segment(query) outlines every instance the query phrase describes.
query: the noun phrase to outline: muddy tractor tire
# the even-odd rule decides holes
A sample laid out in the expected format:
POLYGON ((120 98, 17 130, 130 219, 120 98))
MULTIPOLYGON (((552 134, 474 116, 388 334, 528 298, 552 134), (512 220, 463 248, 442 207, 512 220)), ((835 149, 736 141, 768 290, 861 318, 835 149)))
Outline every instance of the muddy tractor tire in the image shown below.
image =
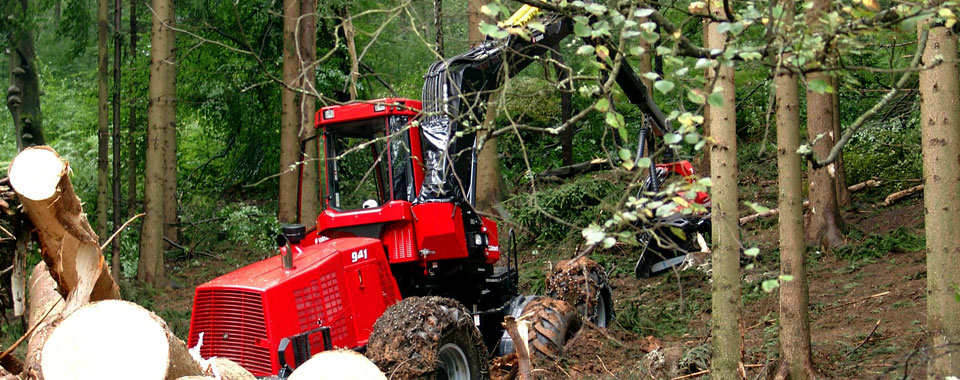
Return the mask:
POLYGON ((614 310, 612 299, 612 292, 609 286, 607 274, 602 266, 596 262, 586 257, 581 257, 574 259, 560 261, 555 267, 553 273, 546 278, 546 293, 548 297, 566 301, 575 307, 583 317, 600 327, 607 327, 613 322, 614 310))
POLYGON ((445 380, 488 380, 489 359, 479 330, 475 327, 473 317, 465 307, 455 300, 438 297, 409 297, 389 307, 375 323, 366 348, 366 354, 390 379, 445 380))
POLYGON ((542 297, 531 301, 524 307, 521 317, 532 323, 527 340, 531 356, 554 358, 560 355, 567 340, 579 330, 581 326, 578 312, 573 306, 566 302, 552 298, 542 297))

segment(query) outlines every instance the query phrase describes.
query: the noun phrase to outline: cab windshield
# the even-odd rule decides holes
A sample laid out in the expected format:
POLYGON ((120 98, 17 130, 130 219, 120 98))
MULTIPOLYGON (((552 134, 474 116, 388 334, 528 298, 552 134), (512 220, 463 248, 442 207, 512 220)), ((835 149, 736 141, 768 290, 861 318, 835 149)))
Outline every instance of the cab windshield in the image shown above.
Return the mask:
POLYGON ((393 200, 413 201, 415 196, 408 124, 408 116, 392 115, 385 117, 364 120, 328 126, 324 134, 327 162, 327 203, 329 207, 340 210, 351 210, 376 207, 393 200))

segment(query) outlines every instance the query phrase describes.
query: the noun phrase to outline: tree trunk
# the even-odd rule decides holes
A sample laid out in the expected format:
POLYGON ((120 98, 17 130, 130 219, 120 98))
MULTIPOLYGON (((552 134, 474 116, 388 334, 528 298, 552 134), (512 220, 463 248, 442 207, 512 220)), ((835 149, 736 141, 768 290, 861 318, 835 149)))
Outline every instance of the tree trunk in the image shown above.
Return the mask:
POLYGON ((480 21, 485 21, 489 23, 490 21, 481 11, 482 6, 486 4, 487 0, 467 0, 468 16, 468 41, 470 46, 474 46, 484 40, 485 36, 480 32, 479 27, 480 21))
MULTIPOLYGON (((121 0, 115 0, 114 7, 114 49, 113 86, 113 133, 112 137, 113 159, 113 176, 112 180, 113 206, 113 228, 116 229, 121 225, 121 196, 120 191, 121 183, 120 166, 121 159, 120 150, 121 142, 120 138, 121 122, 120 105, 122 42, 122 38, 120 33, 121 23, 121 0)), ((119 239, 115 239, 112 243, 111 257, 113 261, 119 262, 119 239)))
MULTIPOLYGON (((497 138, 487 138, 477 157, 477 165, 476 172, 477 180, 475 208, 483 212, 495 213, 494 206, 502 199, 505 186, 499 163, 497 138)), ((489 135, 495 127, 495 120, 497 113, 498 94, 491 94, 488 101, 482 128, 478 135, 479 140, 489 135)))
POLYGON ((133 303, 116 300, 109 300, 89 304, 68 315, 54 327, 40 352, 39 361, 43 376, 46 380, 71 379, 95 379, 128 378, 134 373, 134 378, 148 380, 170 380, 185 376, 200 375, 202 372, 199 365, 188 352, 186 344, 172 333, 164 321, 149 311, 133 303))
POLYGON ((301 193, 299 222, 309 228, 315 225, 319 209, 319 179, 318 168, 319 164, 315 125, 316 102, 315 91, 316 27, 316 20, 317 4, 316 0, 302 0, 301 7, 300 41, 301 71, 303 73, 302 88, 305 93, 301 95, 300 124, 300 132, 301 144, 305 144, 304 163, 301 167, 303 173, 300 181, 301 193))
MULTIPOLYGON (((178 224, 177 168, 178 170, 177 153, 176 97, 175 83, 176 79, 176 43, 174 29, 168 29, 170 32, 169 36, 170 52, 167 66, 170 70, 165 83, 171 101, 165 109, 167 126, 163 130, 164 134, 162 138, 163 144, 163 203, 164 237, 175 243, 180 242, 178 224)), ((175 22, 175 0, 164 0, 170 4, 170 21, 168 25, 172 27, 175 22)))
MULTIPOLYGON (((700 157, 695 158, 694 163, 695 172, 702 177, 706 177, 710 176, 711 172, 712 161, 710 155, 712 150, 708 149, 704 149, 700 157)), ((705 18, 703 21, 702 30, 705 42, 704 47, 710 49, 708 38, 711 21, 705 18)), ((703 136, 710 136, 710 125, 711 121, 709 117, 705 117, 702 124, 703 136)), ((706 84, 704 88, 706 95, 713 89, 712 76, 708 71, 706 74, 706 84)), ((653 81, 644 77, 644 84, 648 87, 648 91, 652 97, 652 87, 653 81)), ((709 115, 711 111, 709 103, 704 103, 704 107, 703 111, 704 115, 709 115)), ((646 53, 641 58, 641 64, 644 64, 645 56, 651 53, 646 53)), ((645 50, 652 48, 647 44, 643 46, 645 50)), ((708 6, 712 3, 708 2, 708 6)))
POLYGON ((91 228, 82 209, 80 200, 75 194, 68 175, 69 166, 49 147, 37 147, 25 150, 16 156, 11 164, 9 172, 11 184, 17 194, 26 213, 36 230, 43 260, 47 264, 62 296, 67 299, 76 299, 75 304, 81 304, 87 301, 119 298, 119 292, 100 254, 98 239, 91 228))
MULTIPOLYGON (((712 214, 712 229, 713 243, 712 254, 713 266, 711 334, 713 338, 713 352, 711 362, 711 377, 726 379, 738 378, 738 368, 741 361, 740 310, 741 306, 739 221, 738 208, 738 180, 734 68, 731 61, 730 66, 723 64, 708 71, 708 83, 713 81, 716 75, 716 86, 722 88, 723 106, 709 108, 706 119, 712 127, 710 131, 713 143, 709 145, 711 170, 713 182, 711 197, 713 203, 712 214)), ((719 22, 711 22, 706 25, 706 42, 710 49, 725 49, 726 36, 718 31, 719 22)), ((718 9, 714 14, 723 17, 718 9)))
MULTIPOLYGON (((808 174, 811 208, 807 218, 806 234, 808 243, 816 244, 828 250, 843 244, 840 226, 842 222, 837 201, 836 164, 832 163, 820 169, 809 169, 808 174)), ((818 157, 826 157, 833 147, 837 137, 834 133, 834 108, 833 95, 829 93, 818 93, 808 89, 806 93, 807 103, 807 120, 808 140, 812 141, 818 136, 824 136, 812 147, 818 157)), ((814 6, 808 10, 806 16, 807 24, 819 28, 819 19, 824 12, 829 11, 830 0, 814 0, 814 6)), ((815 72, 807 76, 808 81, 822 80, 827 83, 832 83, 828 74, 821 72, 815 72)))
POLYGON ((436 52, 439 57, 444 57, 444 38, 442 16, 443 18, 442 0, 434 0, 434 27, 436 46, 436 52))
POLYGON ((932 27, 926 23, 920 23, 920 32, 929 27, 929 35, 922 59, 923 65, 929 65, 937 56, 942 56, 945 61, 931 69, 920 71, 920 81, 923 164, 927 281, 927 331, 930 337, 929 346, 933 349, 927 369, 927 379, 939 379, 960 373, 960 352, 956 349, 960 339, 960 306, 954 298, 957 275, 960 270, 960 199, 958 154, 960 141, 960 104, 956 100, 960 92, 957 62, 957 36, 943 26, 932 27))
POLYGON ((138 279, 160 288, 166 285, 164 279, 163 252, 164 222, 165 160, 167 129, 172 127, 175 120, 176 95, 175 90, 175 47, 174 32, 171 28, 174 21, 174 4, 169 0, 153 0, 151 47, 151 64, 149 90, 148 123, 148 141, 146 158, 144 204, 146 215, 143 222, 142 228, 138 269, 138 279))
POLYGON ((352 15, 349 9, 345 9, 344 12, 344 23, 343 21, 344 34, 347 46, 348 53, 350 60, 350 79, 349 88, 350 100, 356 100, 358 96, 357 90, 357 86, 359 75, 359 63, 355 45, 355 29, 352 20, 352 15))
MULTIPOLYGON (((835 161, 836 173, 836 187, 837 201, 838 205, 843 206, 849 205, 851 201, 851 193, 848 189, 842 150, 835 161)), ((832 95, 833 101, 833 132, 837 139, 842 135, 840 116, 840 83, 839 78, 831 76, 831 86, 835 89, 832 95)))
POLYGON ((298 133, 300 129, 300 117, 296 93, 292 89, 297 88, 299 62, 297 56, 297 43, 296 36, 298 20, 301 11, 300 0, 283 0, 283 81, 285 86, 281 91, 281 125, 280 148, 280 167, 278 203, 278 218, 281 223, 292 223, 298 218, 297 204, 298 182, 296 165, 299 157, 298 133))
MULTIPOLYGON (((127 198, 127 211, 124 215, 133 215, 136 208, 137 198, 137 159, 138 153, 136 141, 137 119, 137 103, 134 96, 131 96, 129 111, 129 118, 127 144, 128 155, 127 160, 128 179, 127 198)), ((131 62, 135 62, 138 55, 137 50, 137 41, 138 37, 137 26, 137 14, 136 7, 138 0, 130 0, 130 6, 129 10, 130 18, 130 56, 131 62)), ((117 279, 121 279, 123 271, 122 269, 119 255, 112 257, 112 263, 117 279)))
MULTIPOLYGON (((572 95, 573 89, 572 82, 567 71, 564 67, 564 60, 561 53, 553 51, 550 56, 556 61, 554 69, 560 92, 561 102, 561 125, 567 123, 572 116, 572 95)), ((562 165, 567 166, 573 165, 573 140, 575 129, 572 125, 561 131, 561 149, 562 165)))
POLYGON ((109 58, 107 45, 108 23, 108 0, 98 0, 97 16, 98 34, 98 129, 97 192, 97 234, 105 238, 108 236, 109 184, 109 146, 110 142, 108 85, 109 67, 109 58))
MULTIPOLYGON (((785 69, 775 74, 776 98, 776 112, 778 156, 778 203, 780 207, 779 226, 781 264, 781 275, 793 277, 788 281, 781 281, 780 292, 780 334, 781 356, 789 365, 790 380, 806 380, 812 367, 808 310, 808 287, 805 276, 804 259, 805 249, 803 227, 802 173, 800 156, 796 152, 799 145, 799 101, 797 77, 785 69)), ((793 0, 785 0, 780 3, 786 11, 781 24, 792 25, 794 4, 793 0)))
MULTIPOLYGON (((16 28, 9 36, 11 50, 9 55, 11 85, 7 93, 7 106, 13 119, 18 152, 26 147, 45 144, 42 129, 42 116, 39 97, 40 91, 33 36, 30 30, 16 28)), ((21 12, 18 16, 26 20, 28 9, 28 0, 20 0, 21 12)))

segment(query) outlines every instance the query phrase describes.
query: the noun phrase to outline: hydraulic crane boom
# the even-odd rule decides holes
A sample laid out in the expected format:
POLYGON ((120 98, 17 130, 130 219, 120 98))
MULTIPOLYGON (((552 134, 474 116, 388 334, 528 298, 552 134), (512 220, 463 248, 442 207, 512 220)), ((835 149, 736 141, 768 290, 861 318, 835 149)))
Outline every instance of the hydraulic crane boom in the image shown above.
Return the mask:
MULTIPOLYGON (((476 127, 483 122, 485 106, 490 94, 502 85, 503 79, 521 71, 538 58, 554 48, 573 31, 573 20, 566 16, 546 12, 525 4, 507 20, 499 25, 503 27, 521 27, 537 16, 544 25, 543 32, 532 30, 528 39, 513 35, 501 40, 489 39, 463 54, 433 63, 426 74, 422 94, 424 116, 421 122, 424 155, 425 177, 417 202, 452 201, 474 204, 476 176, 476 127)), ((627 98, 652 120, 654 135, 661 135, 672 130, 662 112, 648 94, 648 90, 626 60, 622 60, 615 79, 627 98)), ((592 39, 590 43, 601 44, 592 39)), ((609 49, 614 55, 616 49, 609 49)))

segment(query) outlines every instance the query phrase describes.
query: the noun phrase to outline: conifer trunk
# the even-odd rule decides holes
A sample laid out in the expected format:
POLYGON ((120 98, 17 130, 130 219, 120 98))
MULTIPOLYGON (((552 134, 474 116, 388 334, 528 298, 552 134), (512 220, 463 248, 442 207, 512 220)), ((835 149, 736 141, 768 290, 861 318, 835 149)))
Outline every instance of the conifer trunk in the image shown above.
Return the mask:
MULTIPOLYGON (((711 196, 712 204, 712 235, 713 239, 712 258, 713 266, 711 331, 713 346, 711 365, 711 376, 720 379, 738 378, 738 367, 741 360, 740 311, 741 307, 739 222, 738 205, 738 179, 734 68, 732 62, 708 70, 708 83, 716 78, 715 87, 722 89, 723 105, 708 108, 707 118, 711 126, 710 136, 714 141, 709 145, 710 161, 713 184, 711 196)), ((711 49, 725 49, 726 36, 718 31, 719 22, 711 22, 706 25, 706 45, 711 49)), ((722 16, 718 10, 713 13, 717 16, 722 16)))
MULTIPOLYGON (((488 100, 484 120, 481 121, 483 128, 477 135, 478 140, 486 140, 477 155, 476 209, 487 212, 493 211, 492 207, 501 200, 505 186, 499 163, 497 138, 488 138, 488 134, 495 128, 496 107, 497 97, 494 93, 488 100)), ((474 46, 483 41, 485 37, 479 30, 479 21, 493 22, 486 19, 480 11, 486 0, 468 0, 468 34, 470 46, 474 46)))
MULTIPOLYGON (((127 153, 127 166, 128 176, 127 199, 126 203, 127 211, 124 215, 133 215, 136 208, 137 200, 137 159, 138 153, 136 141, 137 119, 137 103, 131 95, 128 120, 127 153)), ((130 18, 130 58, 131 62, 135 62, 137 57, 137 18, 136 5, 139 0, 130 0, 130 6, 129 10, 130 18)), ((112 267, 118 280, 123 277, 123 273, 119 255, 115 255, 112 259, 112 267)))
POLYGON ((165 147, 168 128, 172 128, 175 117, 176 100, 175 85, 175 50, 174 32, 171 28, 174 21, 174 6, 171 0, 152 0, 151 64, 149 90, 148 123, 148 136, 146 158, 144 204, 146 214, 142 227, 137 279, 159 287, 165 286, 163 260, 165 168, 165 147))
MULTIPOLYGON (((30 146, 44 145, 45 141, 42 131, 43 124, 39 97, 40 92, 35 50, 33 36, 30 30, 16 28, 8 35, 10 48, 9 58, 10 78, 11 83, 7 93, 7 106, 13 119, 18 151, 30 146)), ((29 5, 27 0, 20 0, 20 13, 16 13, 12 16, 26 19, 29 5)))
POLYGON ((920 81, 923 164, 927 281, 927 323, 926 330, 929 334, 930 359, 927 369, 927 379, 942 379, 949 375, 960 375, 960 317, 960 304, 955 301, 957 278, 960 268, 960 186, 958 158, 960 139, 960 103, 956 103, 960 92, 957 62, 957 36, 943 26, 933 27, 921 22, 920 31, 930 26, 928 39, 922 60, 924 66, 929 65, 939 55, 945 60, 931 69, 920 71, 920 81))
POLYGON ((300 137, 305 149, 303 153, 305 160, 301 182, 300 222, 309 228, 315 225, 319 209, 318 184, 318 145, 315 138, 316 130, 314 124, 317 98, 311 94, 317 92, 314 86, 315 80, 316 39, 316 20, 317 4, 316 0, 302 0, 301 7, 300 31, 301 71, 303 73, 302 84, 301 106, 300 137))
POLYGON ((98 0, 97 15, 98 37, 98 138, 97 183, 97 234, 105 238, 108 230, 109 190, 109 147, 110 139, 108 99, 108 87, 109 63, 107 45, 108 23, 108 0, 98 0))
MULTIPOLYGON (((120 149, 121 144, 120 135, 121 124, 120 104, 121 74, 122 38, 120 33, 121 21, 121 0, 115 0, 114 5, 114 55, 113 78, 113 103, 112 101, 113 115, 112 146, 113 151, 112 172, 112 200, 113 218, 112 222, 113 228, 118 228, 121 224, 120 220, 121 216, 121 198, 120 189, 121 185, 120 164, 121 160, 120 149)), ((119 263, 119 239, 115 239, 112 243, 111 258, 111 262, 115 261, 119 263)))
POLYGON ((298 20, 301 10, 300 0, 283 0, 283 81, 285 85, 281 90, 280 166, 278 205, 278 220, 282 223, 293 223, 297 218, 298 171, 295 166, 299 157, 299 141, 300 121, 299 106, 296 93, 293 89, 297 88, 299 67, 300 63, 297 57, 297 42, 296 37, 298 20))
MULTIPOLYGON (((837 201, 836 163, 831 163, 825 167, 817 169, 810 168, 808 172, 809 194, 811 205, 806 227, 807 241, 827 249, 834 248, 844 243, 840 228, 842 222, 837 201)), ((833 95, 827 92, 819 93, 808 89, 806 93, 807 105, 807 128, 808 140, 812 141, 822 135, 818 142, 812 147, 817 157, 826 157, 835 144, 836 137, 834 129, 835 116, 833 95)), ((813 0, 813 6, 806 13, 807 24, 819 29, 821 28, 819 19, 829 10, 830 0, 813 0)), ((823 72, 813 72, 806 77, 808 81, 822 81, 828 84, 832 82, 830 76, 823 72)))
MULTIPOLYGON (((845 206, 850 204, 852 195, 847 185, 845 168, 842 150, 835 161, 836 173, 836 185, 837 203, 841 206, 845 206)), ((833 126, 834 135, 838 139, 842 132, 840 117, 840 80, 836 77, 831 77, 831 85, 835 90, 832 95, 833 101, 833 117, 834 115, 833 126)))
MULTIPOLYGON (((796 75, 786 70, 775 73, 778 175, 779 230, 781 265, 781 275, 793 277, 786 281, 780 281, 780 338, 782 365, 787 366, 790 380, 805 380, 812 371, 812 366, 808 309, 808 288, 805 275, 804 254, 802 175, 800 156, 796 152, 800 142, 799 93, 796 75)), ((780 25, 792 25, 794 0, 785 0, 780 3, 786 11, 780 25)), ((786 55, 781 61, 787 61, 786 55)))

